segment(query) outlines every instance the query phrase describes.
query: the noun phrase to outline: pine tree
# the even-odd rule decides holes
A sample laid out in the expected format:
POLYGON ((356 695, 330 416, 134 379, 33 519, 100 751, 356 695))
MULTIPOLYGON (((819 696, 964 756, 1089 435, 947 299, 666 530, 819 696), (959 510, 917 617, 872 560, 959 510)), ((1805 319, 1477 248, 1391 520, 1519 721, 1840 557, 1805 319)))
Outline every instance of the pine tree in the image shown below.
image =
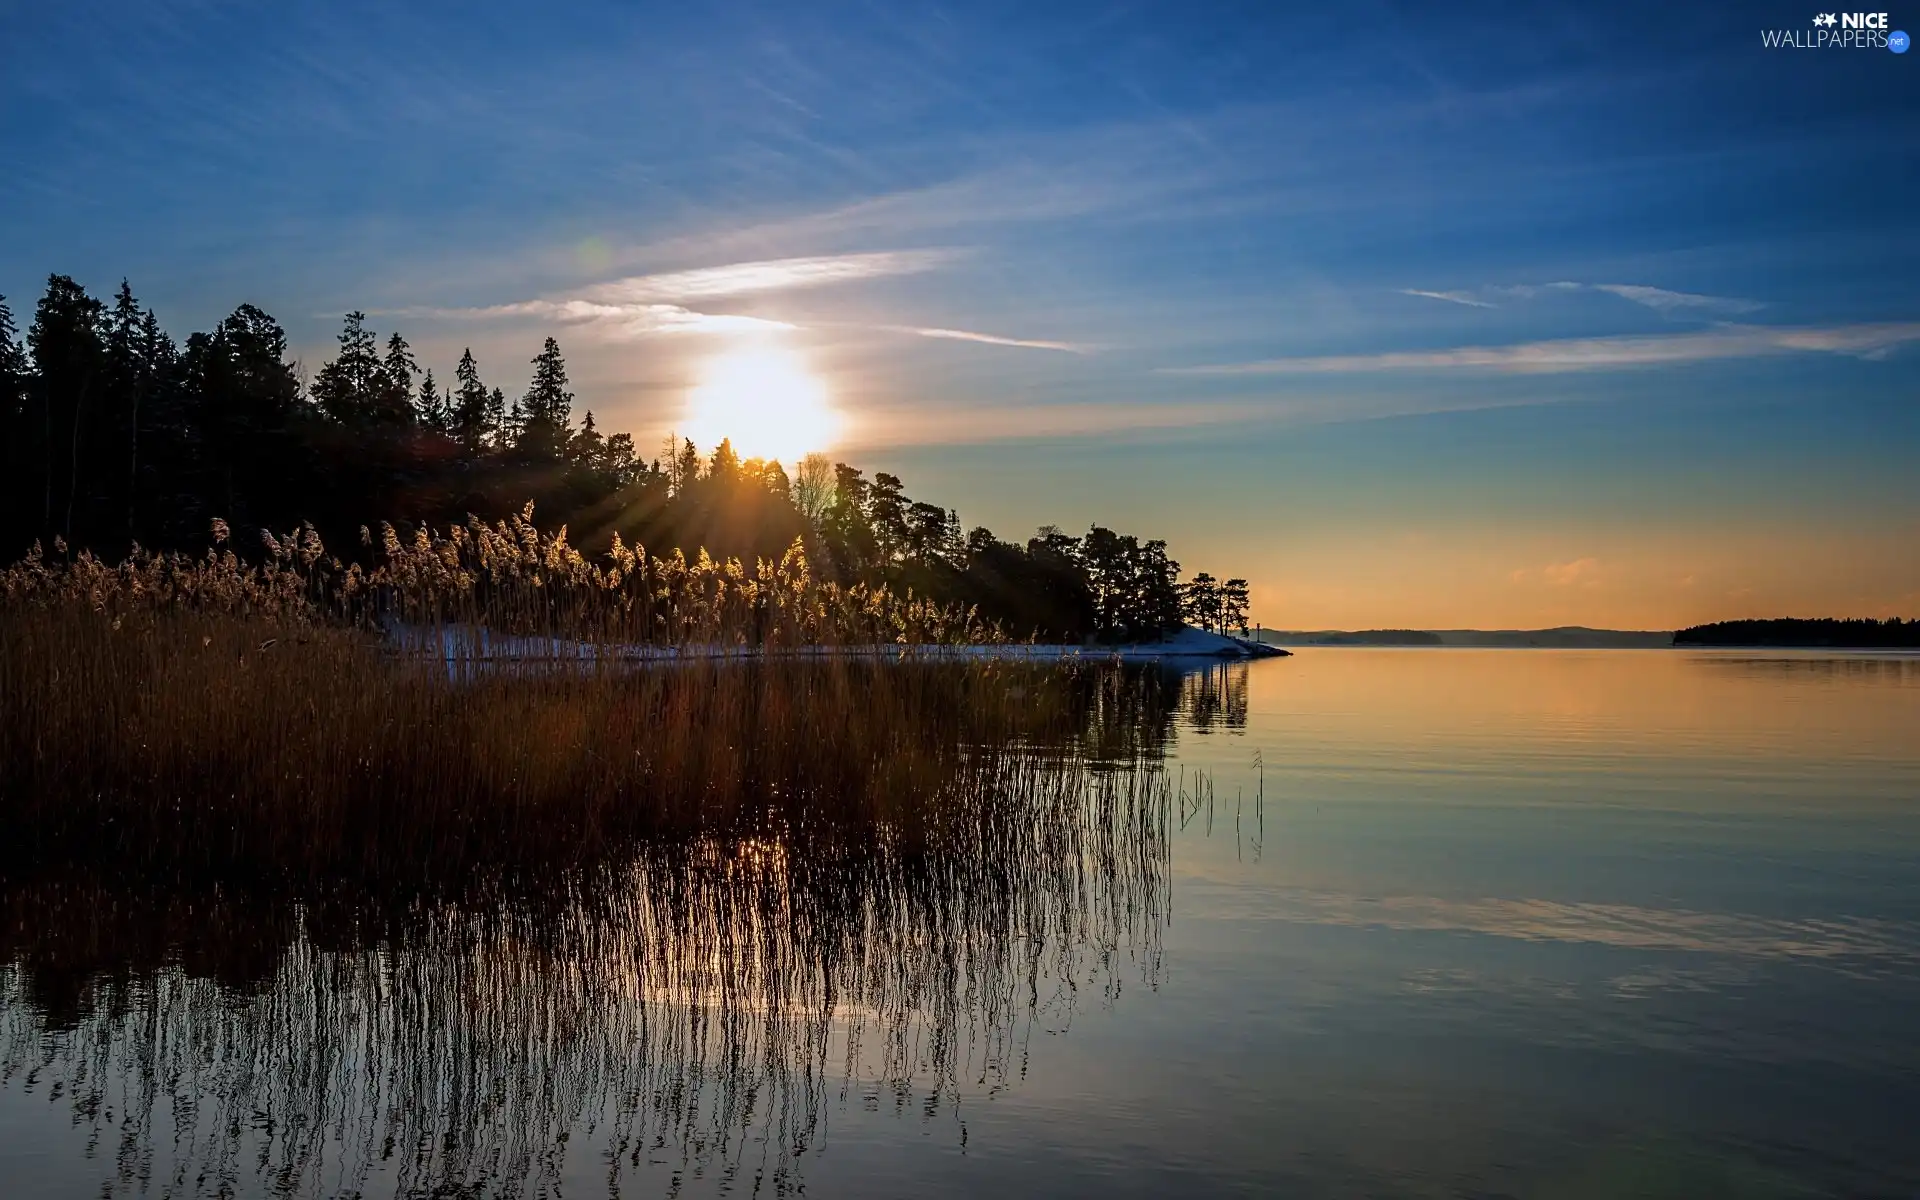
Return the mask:
POLYGON ((451 431, 468 457, 476 457, 496 430, 501 414, 496 414, 490 404, 489 391, 480 380, 473 354, 469 348, 464 350, 456 371, 457 384, 450 399, 451 416, 450 423, 451 431))
POLYGON ((674 483, 675 494, 682 492, 700 479, 702 474, 702 467, 698 451, 690 439, 682 439, 679 449, 673 452, 670 467, 670 476, 674 483))
POLYGON ((378 421, 387 425, 406 426, 414 423, 416 416, 413 378, 418 372, 418 366, 409 345, 401 334, 394 332, 388 340, 385 357, 381 367, 375 408, 378 421))
POLYGON ((645 464, 637 460, 634 442, 631 434, 622 432, 607 436, 603 452, 603 471, 616 486, 624 486, 633 482, 646 470, 645 464))
POLYGON ((429 368, 424 374, 415 404, 415 418, 423 428, 436 433, 447 433, 449 426, 448 398, 437 389, 433 372, 429 368))
POLYGON ((74 512, 81 482, 81 453, 103 383, 105 349, 102 332, 103 305, 69 276, 52 275, 27 335, 38 377, 41 424, 39 435, 42 531, 61 531, 72 542, 74 512))
POLYGON ((592 411, 588 410, 584 416, 581 430, 570 439, 568 447, 568 457, 589 469, 598 470, 604 466, 605 440, 597 430, 592 411))
POLYGON ((520 405, 523 423, 516 444, 532 458, 547 459, 558 457, 566 444, 572 396, 566 389, 568 380, 564 361, 556 339, 547 337, 541 353, 532 360, 535 374, 520 405))
POLYGON ((241 305, 211 333, 191 336, 181 371, 190 398, 190 417, 201 452, 202 499, 215 506, 206 516, 222 516, 238 524, 261 525, 280 520, 300 502, 294 470, 298 456, 289 436, 300 409, 299 382, 286 358, 286 336, 273 318, 253 305, 241 305))
POLYGON ((346 314, 343 330, 338 338, 340 349, 335 359, 323 365, 312 387, 312 395, 324 414, 335 421, 348 426, 365 426, 376 422, 384 371, 377 353, 374 334, 364 328, 365 314, 357 311, 346 314))
MULTIPOLYGON (((515 399, 499 423, 499 441, 502 446, 518 448, 521 443, 526 425, 525 413, 522 403, 519 399, 515 399)), ((497 387, 492 394, 495 404, 504 403, 504 397, 497 387)))
POLYGON ((1212 632, 1220 622, 1222 595, 1221 585, 1211 573, 1201 572, 1181 587, 1181 614, 1187 622, 1212 632))
POLYGON ((108 320, 107 340, 108 358, 107 396, 113 427, 113 445, 125 449, 125 474, 110 468, 119 461, 119 451, 101 456, 101 469, 125 480, 122 484, 102 490, 119 491, 127 538, 134 538, 139 469, 139 450, 142 407, 156 382, 161 336, 152 311, 142 309, 133 296, 128 282, 124 278, 108 320))
POLYGON ((0 479, 0 502, 4 502, 4 511, 24 515, 28 510, 27 482, 32 474, 30 451, 35 439, 29 421, 28 389, 30 370, 25 348, 19 340, 14 316, 4 296, 0 296, 0 468, 6 473, 0 479))
POLYGON ((1222 632, 1229 628, 1237 628, 1244 633, 1247 627, 1249 592, 1247 580, 1236 578, 1225 581, 1221 588, 1221 606, 1222 632))

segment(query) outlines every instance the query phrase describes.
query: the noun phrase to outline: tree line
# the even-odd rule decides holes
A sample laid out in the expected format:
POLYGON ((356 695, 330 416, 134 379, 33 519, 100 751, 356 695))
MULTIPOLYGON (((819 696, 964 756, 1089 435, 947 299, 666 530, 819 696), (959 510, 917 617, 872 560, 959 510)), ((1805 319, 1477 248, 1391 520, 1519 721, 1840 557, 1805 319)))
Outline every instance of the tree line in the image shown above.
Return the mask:
POLYGON ((1674 633, 1674 645, 1865 648, 1897 648, 1920 647, 1920 620, 1884 619, 1780 618, 1724 621, 1686 628, 1674 633))
POLYGON ((532 382, 516 399, 488 383, 469 348, 444 383, 397 331, 380 340, 361 312, 347 313, 334 355, 307 382, 289 355, 286 333, 268 313, 244 303, 214 327, 176 342, 124 281, 110 302, 99 300, 69 276, 52 275, 24 333, 0 295, 1 550, 8 558, 53 539, 112 557, 134 548, 198 548, 215 517, 243 530, 313 523, 332 545, 353 545, 355 529, 387 519, 399 526, 504 518, 532 500, 542 526, 568 525, 578 546, 608 539, 723 557, 776 559, 798 539, 814 562, 842 583, 884 584, 942 601, 966 603, 1016 637, 1115 641, 1159 636, 1188 623, 1223 632, 1247 625, 1247 584, 1202 573, 1184 581, 1165 544, 1094 526, 1078 537, 1045 525, 1023 543, 962 526, 955 511, 909 497, 900 478, 810 456, 789 473, 779 462, 740 458, 726 440, 709 452, 671 437, 656 458, 644 460, 629 433, 603 434, 589 409, 576 423, 564 354, 551 336, 532 360, 532 382))

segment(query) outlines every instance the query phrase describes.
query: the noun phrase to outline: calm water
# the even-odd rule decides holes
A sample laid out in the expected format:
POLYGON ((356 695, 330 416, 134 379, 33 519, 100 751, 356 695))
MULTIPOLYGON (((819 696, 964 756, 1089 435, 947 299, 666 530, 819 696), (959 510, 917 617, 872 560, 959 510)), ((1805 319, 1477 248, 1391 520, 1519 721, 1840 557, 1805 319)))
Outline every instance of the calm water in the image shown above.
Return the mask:
POLYGON ((623 935, 582 935, 575 956, 501 950, 444 930, 399 947, 275 949, 247 985, 225 985, 185 965, 131 967, 58 1012, 12 970, 0 980, 0 1190, 10 1195, 423 1194, 451 1178, 476 1193, 922 1195, 1913 1196, 1920 1176, 1920 658, 1799 654, 1308 649, 1289 659, 1213 669, 1185 679, 1159 833, 1077 848, 1103 861, 1092 883, 966 902, 886 927, 894 939, 828 1012, 808 987, 764 984, 795 949, 748 925, 680 920, 685 889, 657 889, 618 919, 623 935))

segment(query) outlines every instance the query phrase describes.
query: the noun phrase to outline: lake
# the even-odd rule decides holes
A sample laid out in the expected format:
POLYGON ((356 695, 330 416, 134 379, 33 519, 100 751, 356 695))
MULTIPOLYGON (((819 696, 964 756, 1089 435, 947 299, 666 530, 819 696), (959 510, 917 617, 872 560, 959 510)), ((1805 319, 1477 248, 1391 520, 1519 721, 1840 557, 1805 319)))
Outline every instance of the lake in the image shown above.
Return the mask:
POLYGON ((378 922, 228 911, 220 896, 193 898, 153 928, 166 945, 115 947, 96 921, 84 979, 23 960, 0 971, 0 1189, 21 1196, 559 1194, 1542 1196, 1912 1196, 1920 1183, 1920 657, 1841 653, 1308 648, 1293 657, 1157 677, 1170 730, 1160 791, 1109 795, 1095 804, 1104 832, 1043 842, 1090 865, 972 866, 925 886, 841 879, 830 904, 761 885, 789 877, 770 841, 752 887, 666 866, 551 938, 510 921, 470 927, 442 912, 378 922), (194 941, 201 921, 259 940, 204 966, 194 941), (844 929, 859 929, 871 953, 848 967, 846 957, 844 929))

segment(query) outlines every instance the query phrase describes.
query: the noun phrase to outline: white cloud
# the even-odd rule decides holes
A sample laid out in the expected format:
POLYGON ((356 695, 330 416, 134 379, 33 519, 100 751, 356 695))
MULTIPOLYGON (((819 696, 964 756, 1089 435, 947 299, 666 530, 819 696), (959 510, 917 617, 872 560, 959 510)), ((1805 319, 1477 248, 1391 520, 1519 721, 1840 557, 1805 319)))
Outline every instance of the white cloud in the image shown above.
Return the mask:
POLYGON ((751 261, 675 272, 640 275, 577 289, 568 293, 496 305, 459 308, 420 307, 386 311, 382 314, 443 319, 503 319, 530 317, 581 326, 610 339, 677 333, 721 333, 794 329, 791 323, 756 316, 702 312, 682 303, 773 291, 825 286, 931 270, 956 256, 949 249, 875 252, 751 261))
POLYGON ((1802 352, 1836 353, 1871 359, 1883 358, 1897 348, 1920 340, 1920 322, 1893 322, 1825 327, 1728 326, 1680 334, 1562 339, 1498 346, 1469 346, 1438 350, 1335 356, 1309 356, 1164 369, 1162 373, 1196 375, 1310 374, 1459 369, 1509 373, 1554 373, 1665 365, 1802 352))
POLYGON ((667 303, 604 303, 578 299, 538 299, 491 306, 468 308, 416 308, 389 310, 384 314, 439 319, 504 319, 532 317, 585 328, 613 340, 655 334, 743 332, 793 329, 790 323, 743 315, 706 313, 667 303))
POLYGON ((615 303, 707 299, 778 290, 815 287, 928 271, 952 261, 957 253, 951 250, 913 250, 858 253, 752 261, 674 272, 634 276, 586 288, 579 293, 584 299, 615 303))
POLYGON ((1407 288, 1399 289, 1402 294, 1415 297, 1427 298, 1477 308, 1492 308, 1497 306, 1488 301, 1476 298, 1472 294, 1462 291, 1435 291, 1407 288))
POLYGON ((1534 299, 1546 292, 1568 293, 1602 292, 1667 315, 1701 314, 1738 315, 1749 313, 1765 307, 1763 303, 1748 299, 1676 291, 1647 285, 1609 283, 1591 284, 1562 280, 1539 285, 1522 284, 1489 286, 1473 289, 1437 290, 1407 288, 1399 289, 1402 294, 1481 308, 1499 307, 1496 301, 1534 299))
POLYGON ((1663 313, 1694 311, 1733 314, 1750 313, 1765 306, 1760 302, 1746 299, 1674 291, 1650 286, 1623 284, 1594 284, 1591 289, 1605 292, 1663 313))
POLYGON ((1086 353, 1091 348, 1079 344, 1058 341, 1016 338, 956 329, 913 327, 892 327, 895 331, 927 338, 964 341, 988 345, 1045 350, 1078 354, 1086 353))

